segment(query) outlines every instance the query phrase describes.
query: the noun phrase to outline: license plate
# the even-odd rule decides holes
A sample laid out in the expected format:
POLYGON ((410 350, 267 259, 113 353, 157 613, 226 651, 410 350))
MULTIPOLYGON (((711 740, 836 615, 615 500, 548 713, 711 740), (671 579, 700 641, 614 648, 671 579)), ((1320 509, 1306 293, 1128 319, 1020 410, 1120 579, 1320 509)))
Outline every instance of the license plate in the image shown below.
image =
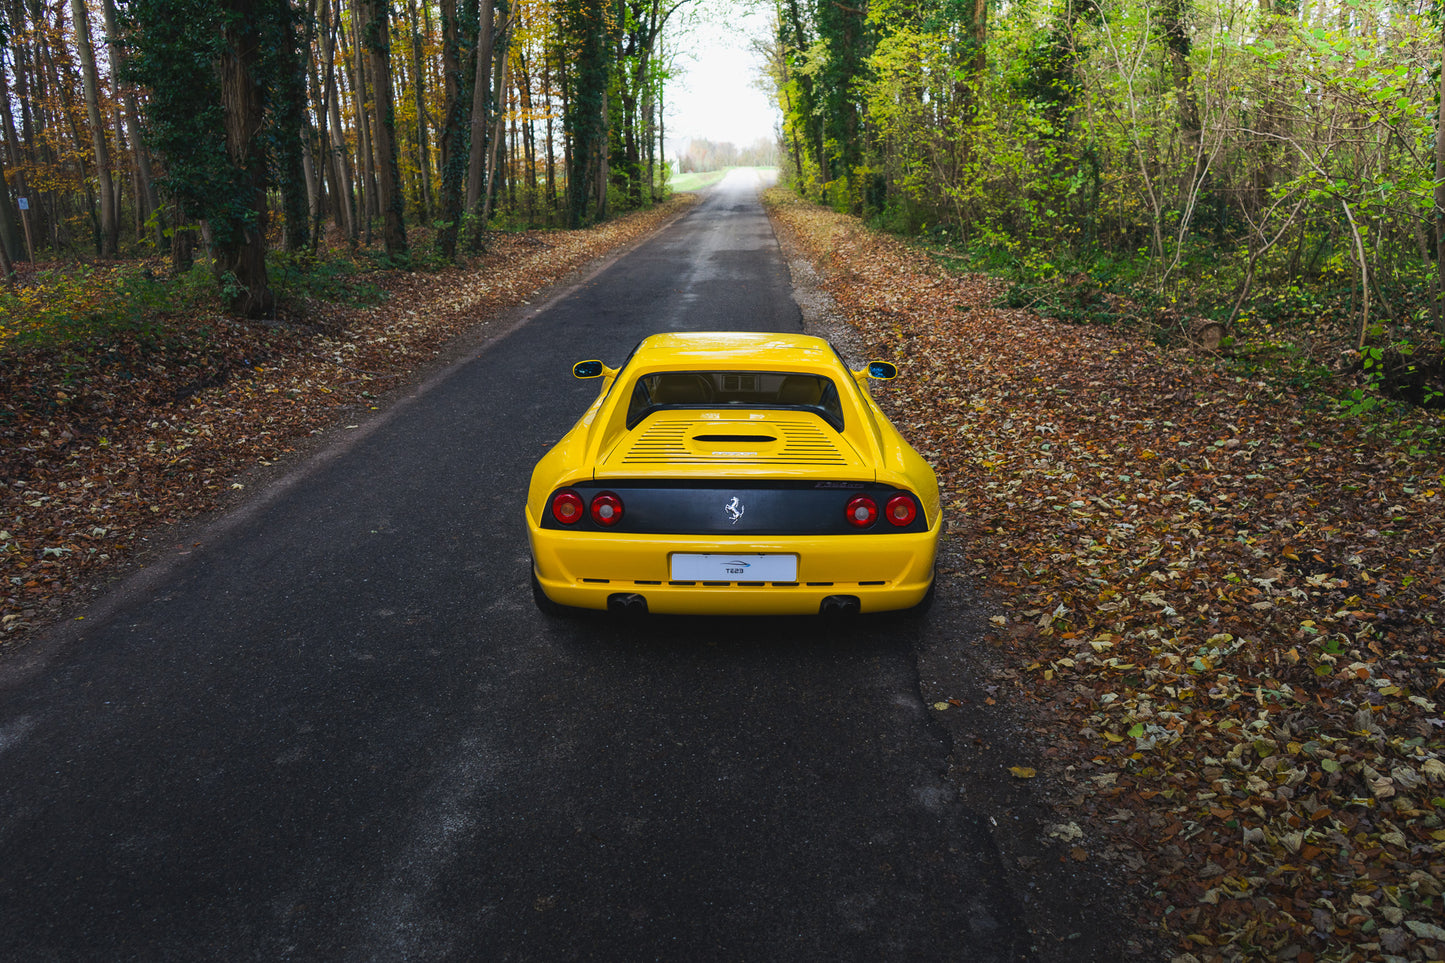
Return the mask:
POLYGON ((798 555, 787 554, 694 554, 676 553, 671 556, 671 580, 677 581, 776 582, 796 582, 798 555))

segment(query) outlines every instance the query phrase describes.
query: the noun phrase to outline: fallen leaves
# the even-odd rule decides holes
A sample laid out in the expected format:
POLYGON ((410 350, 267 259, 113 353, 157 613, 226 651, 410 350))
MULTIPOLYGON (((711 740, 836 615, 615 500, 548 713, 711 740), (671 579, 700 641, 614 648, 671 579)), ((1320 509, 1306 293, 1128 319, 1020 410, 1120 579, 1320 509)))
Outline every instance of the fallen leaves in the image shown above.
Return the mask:
POLYGON ((1159 899, 1154 918, 1180 945, 1181 959, 1440 959, 1445 949, 1436 925, 1445 888, 1445 650, 1445 467, 1440 458, 1397 450, 1292 397, 1107 328, 1077 327, 994 306, 999 290, 986 278, 948 276, 917 249, 863 229, 856 220, 774 195, 773 223, 813 260, 833 299, 875 356, 897 360, 903 377, 874 389, 882 405, 938 470, 950 516, 972 566, 960 574, 992 592, 991 641, 1010 661, 1015 704, 1036 701, 1052 722, 1044 741, 1072 744, 1071 763, 1043 776, 1073 785, 1079 817, 1127 836, 1145 855, 1159 899))

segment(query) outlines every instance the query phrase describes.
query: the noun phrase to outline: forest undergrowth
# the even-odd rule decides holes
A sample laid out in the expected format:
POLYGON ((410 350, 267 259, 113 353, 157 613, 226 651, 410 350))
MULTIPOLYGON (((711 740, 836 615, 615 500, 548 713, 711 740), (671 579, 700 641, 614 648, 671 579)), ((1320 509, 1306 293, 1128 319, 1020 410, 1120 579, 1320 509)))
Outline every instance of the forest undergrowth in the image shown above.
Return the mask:
MULTIPOLYGON (((33 347, 0 344, 0 649, 15 644, 69 610, 165 536, 165 527, 245 495, 242 471, 271 465, 351 412, 377 408, 384 393, 410 381, 453 340, 593 259, 648 233, 696 198, 681 194, 666 204, 587 230, 493 234, 487 252, 462 265, 432 272, 371 271, 350 280, 365 296, 291 305, 290 320, 267 323, 237 320, 214 313, 170 316, 154 311, 99 336, 88 328, 78 340, 36 339, 33 347)), ((27 319, 11 317, 10 331, 22 331, 27 319)))
MULTIPOLYGON (((1005 286, 981 275, 951 275, 921 248, 865 228, 857 221, 775 190, 769 197, 774 223, 813 261, 839 310, 876 356, 899 362, 901 377, 874 390, 882 406, 939 471, 949 523, 969 567, 943 576, 965 580, 991 610, 988 643, 1008 662, 1013 702, 1038 721, 1046 765, 1017 775, 1056 781, 1073 801, 1061 825, 1076 827, 1060 858, 1088 859, 1123 850, 1156 898, 1143 917, 1177 946, 1177 960, 1437 960, 1445 956, 1445 706, 1445 460, 1394 436, 1368 433, 1343 411, 1307 404, 1289 389, 1221 367, 1124 329, 1071 324, 1005 306, 1005 286)), ((1422 426, 1437 427, 1438 413, 1419 412, 1422 426)))

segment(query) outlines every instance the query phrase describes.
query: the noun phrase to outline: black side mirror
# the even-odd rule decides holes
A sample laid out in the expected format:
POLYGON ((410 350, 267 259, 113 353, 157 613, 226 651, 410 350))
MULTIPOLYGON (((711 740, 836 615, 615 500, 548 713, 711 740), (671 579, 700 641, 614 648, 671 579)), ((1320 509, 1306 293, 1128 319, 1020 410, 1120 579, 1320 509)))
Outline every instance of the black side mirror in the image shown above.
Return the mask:
POLYGON ((587 360, 575 363, 572 370, 574 377, 581 379, 590 379, 600 377, 604 372, 604 363, 599 360, 587 360))

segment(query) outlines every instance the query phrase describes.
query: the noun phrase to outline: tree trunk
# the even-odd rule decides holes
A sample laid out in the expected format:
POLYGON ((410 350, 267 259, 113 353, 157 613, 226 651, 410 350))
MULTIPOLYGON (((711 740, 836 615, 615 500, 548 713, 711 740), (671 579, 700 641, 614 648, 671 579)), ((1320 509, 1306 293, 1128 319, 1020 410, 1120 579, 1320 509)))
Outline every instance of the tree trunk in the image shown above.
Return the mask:
POLYGON ((1178 194, 1180 210, 1192 206, 1189 201, 1200 187, 1207 170, 1207 159, 1204 154, 1202 124, 1197 98, 1193 89, 1191 57, 1192 44, 1185 0, 1166 0, 1161 4, 1160 15, 1165 41, 1173 69, 1173 87, 1178 108, 1180 132, 1184 153, 1193 160, 1184 170, 1178 194))
MULTIPOLYGON (((825 146, 821 116, 815 108, 818 97, 812 72, 794 69, 794 76, 797 82, 800 102, 797 106, 797 116, 802 119, 808 150, 817 168, 817 177, 824 182, 830 179, 828 155, 825 146)), ((797 0, 787 0, 787 22, 785 29, 791 28, 791 57, 802 57, 810 46, 805 25, 805 21, 797 0)), ((804 165, 799 167, 800 182, 805 179, 804 165)), ((784 11, 780 5, 779 14, 781 18, 784 11)), ((805 193, 808 185, 804 183, 805 193)))
MULTIPOLYGON (((69 130, 71 137, 70 149, 80 172, 81 180, 85 185, 85 208, 92 220, 98 251, 104 247, 100 239, 101 225, 96 209, 96 203, 89 187, 89 175, 85 167, 85 153, 84 140, 78 127, 72 94, 76 78, 72 75, 62 76, 46 34, 41 33, 38 51, 42 66, 48 71, 51 89, 58 93, 61 111, 57 122, 62 121, 69 130)), ((55 216, 52 210, 53 245, 58 251, 62 243, 59 233, 64 218, 55 216)), ((53 195, 50 199, 52 205, 57 201, 53 195)), ((65 243, 69 243, 68 231, 65 243)))
POLYGON ((265 260, 267 214, 265 157, 261 135, 264 123, 263 87, 257 76, 259 51, 252 20, 254 13, 252 4, 243 0, 230 8, 232 15, 224 29, 226 40, 219 67, 227 155, 237 171, 239 191, 250 209, 209 221, 214 249, 214 268, 230 310, 247 317, 262 317, 272 312, 275 298, 269 287, 265 260))
POLYGON ((551 82, 551 56, 543 56, 543 93, 545 101, 549 106, 545 120, 546 168, 546 190, 551 212, 555 213, 558 206, 558 197, 557 193, 553 111, 549 108, 553 98, 551 82))
MULTIPOLYGON (((21 247, 23 240, 21 227, 18 223, 19 215, 18 207, 12 205, 10 189, 6 185, 3 157, 0 157, 0 245, 7 247, 12 260, 24 260, 21 247)), ((3 139, 13 161, 22 159, 10 109, 10 99, 6 71, 0 68, 0 124, 3 128, 3 139)), ((13 179, 16 196, 25 196, 25 180, 17 171, 13 179)))
MULTIPOLYGON (((39 153, 44 153, 44 141, 37 139, 42 132, 36 116, 35 99, 40 93, 35 87, 42 82, 30 51, 26 45, 18 45, 12 48, 14 69, 14 102, 20 106, 20 124, 17 132, 11 107, 12 100, 7 85, 6 71, 0 68, 0 116, 4 119, 5 135, 12 164, 25 165, 15 170, 14 186, 18 196, 30 198, 31 206, 29 221, 32 232, 43 239, 48 231, 44 208, 39 197, 31 188, 24 168, 35 168, 37 160, 36 144, 41 146, 39 153)), ((17 3, 12 27, 21 22, 17 3)))
POLYGON ((404 221, 404 199, 401 191, 395 135, 395 117, 392 93, 388 15, 388 0, 365 0, 367 15, 365 37, 377 114, 373 135, 378 193, 377 198, 383 220, 383 238, 388 256, 397 259, 406 254, 408 246, 404 221))
POLYGON ((354 176, 340 116, 340 92, 335 69, 336 37, 339 27, 339 9, 333 14, 329 0, 321 0, 321 28, 323 71, 324 76, 321 82, 325 117, 330 129, 330 146, 327 161, 331 168, 334 188, 337 223, 353 248, 358 244, 359 236, 354 176))
POLYGON ((88 11, 85 0, 70 0, 76 47, 81 67, 88 122, 91 128, 91 135, 100 199, 100 255, 104 258, 113 258, 117 255, 119 232, 118 205, 111 173, 111 162, 104 121, 100 105, 100 93, 90 29, 88 11))
POLYGON ((643 118, 643 134, 645 142, 645 159, 646 179, 648 187, 647 198, 649 205, 657 202, 656 181, 656 86, 650 77, 644 95, 643 118))
POLYGON ((490 123, 492 106, 495 102, 492 94, 493 54, 495 42, 494 7, 493 0, 481 0, 470 124, 471 130, 469 161, 467 175, 465 210, 479 214, 484 185, 487 139, 490 123))
MULTIPOLYGON (((13 261, 9 253, 3 230, 0 230, 0 275, 13 292, 15 288, 14 279, 15 271, 13 261)), ((0 204, 0 227, 3 227, 3 223, 9 216, 5 211, 9 204, 0 204)), ((3 172, 3 164, 0 164, 0 190, 5 190, 5 180, 3 172)))
POLYGON ((496 191, 495 183, 498 172, 506 111, 502 109, 506 96, 510 59, 508 52, 509 30, 512 18, 506 18, 497 32, 500 39, 494 46, 496 60, 492 103, 494 107, 494 118, 487 151, 485 185, 479 220, 474 227, 474 235, 471 242, 474 249, 480 246, 481 234, 490 218, 496 191))
MULTIPOLYGON (((165 246, 166 221, 161 206, 152 169, 150 152, 142 133, 141 114, 134 86, 126 84, 123 94, 126 124, 129 131, 138 184, 137 191, 142 220, 151 225, 157 250, 163 250, 165 246)), ((126 52, 117 41, 119 34, 116 18, 115 0, 104 0, 103 9, 113 74, 122 71, 126 62, 126 52)))
POLYGON ((463 208, 463 190, 467 161, 465 147, 469 122, 465 79, 470 73, 461 61, 461 41, 456 0, 441 0, 440 7, 443 29, 443 68, 444 116, 441 137, 441 192, 439 216, 441 223, 436 238, 437 248, 448 261, 455 257, 457 235, 463 208))
POLYGON ((418 164, 420 183, 421 217, 423 224, 430 220, 433 206, 431 172, 429 127, 426 108, 425 91, 425 71, 424 43, 426 39, 420 30, 416 0, 408 0, 409 15, 412 35, 413 88, 416 117, 418 164))
POLYGON ((267 22, 273 26, 270 34, 261 41, 271 61, 268 113, 271 119, 269 135, 276 160, 277 186, 281 191, 284 220, 284 246, 287 251, 300 251, 310 246, 308 182, 304 167, 303 149, 309 140, 309 113, 306 108, 306 81, 295 15, 290 0, 269 0, 274 6, 267 22))
POLYGON ((7 258, 3 273, 7 275, 13 272, 13 266, 10 261, 23 259, 23 240, 17 220, 17 211, 11 207, 10 192, 7 182, 3 155, 0 155, 0 254, 7 258))
MULTIPOLYGON (((1445 336, 1445 70, 1441 70, 1437 109, 1437 128, 1435 140, 1435 178, 1434 199, 1437 282, 1440 286, 1441 294, 1437 300, 1435 322, 1438 331, 1445 336)), ((1445 52, 1445 23, 1442 23, 1442 52, 1445 52)))
POLYGON ((610 178, 608 125, 609 119, 608 94, 605 87, 601 93, 600 119, 597 121, 599 133, 594 152, 596 156, 596 187, 596 218, 599 222, 609 217, 609 194, 608 187, 610 178))
POLYGON ((370 113, 367 107, 365 57, 360 39, 361 23, 364 13, 360 6, 362 0, 355 0, 352 21, 354 28, 353 51, 348 51, 345 33, 339 32, 343 60, 350 57, 352 70, 352 88, 358 137, 358 212, 361 219, 361 242, 369 247, 372 241, 372 223, 376 213, 376 187, 370 113))
MULTIPOLYGON (((317 231, 325 205, 325 189, 324 174, 317 165, 312 143, 312 138, 309 132, 302 140, 302 172, 305 180, 308 222, 308 236, 317 231)), ((310 246, 314 251, 315 247, 314 240, 310 246)), ((324 127, 321 134, 324 140, 324 127)))

